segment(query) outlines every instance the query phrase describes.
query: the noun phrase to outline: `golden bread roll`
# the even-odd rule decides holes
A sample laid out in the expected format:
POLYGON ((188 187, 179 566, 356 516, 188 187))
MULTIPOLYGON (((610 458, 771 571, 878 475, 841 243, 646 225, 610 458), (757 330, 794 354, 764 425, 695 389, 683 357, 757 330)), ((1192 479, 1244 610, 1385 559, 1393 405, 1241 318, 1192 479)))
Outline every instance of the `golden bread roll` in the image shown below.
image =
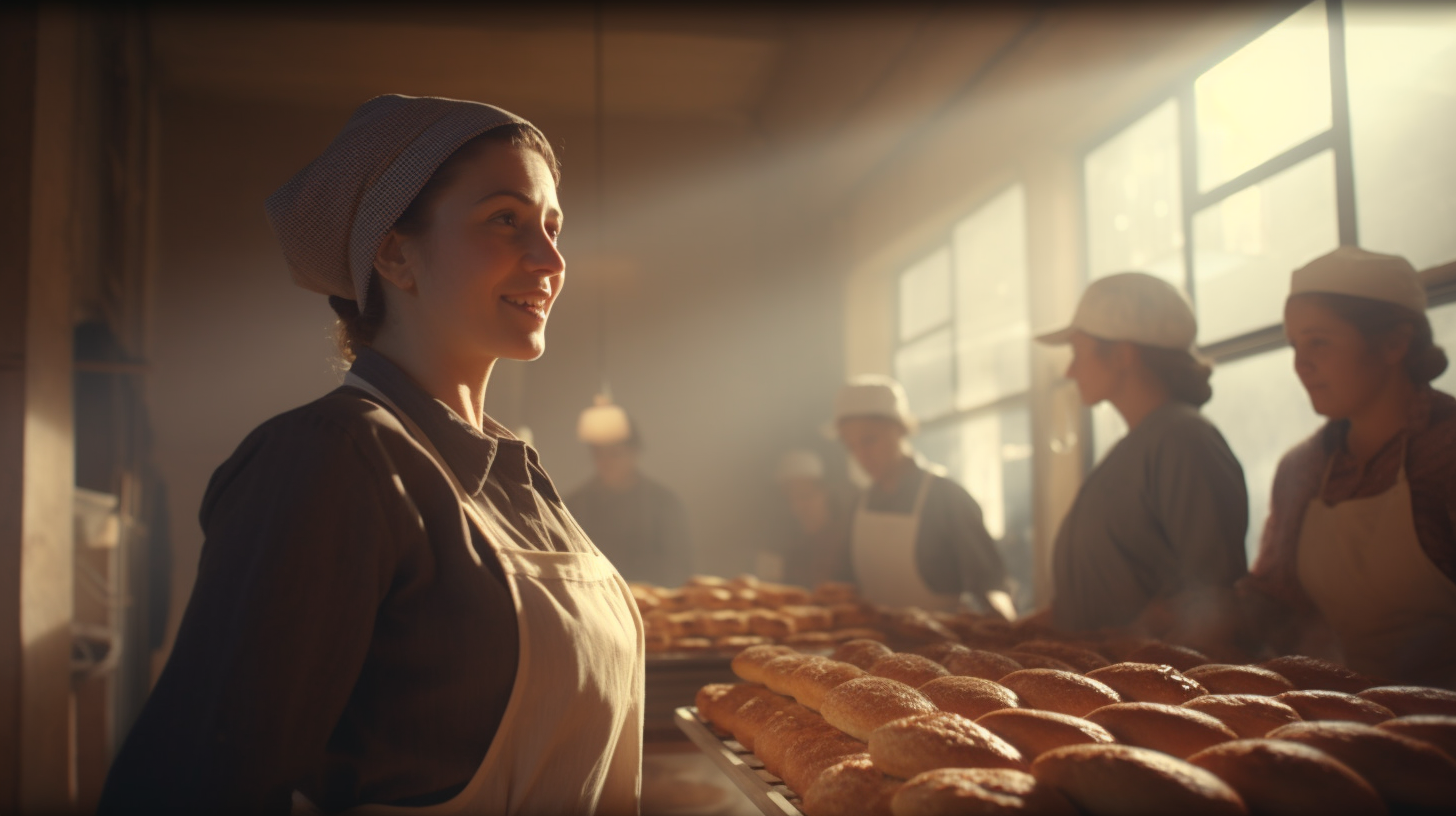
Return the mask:
POLYGON ((695 696, 695 706, 702 717, 715 725, 720 725, 715 719, 715 708, 717 701, 738 685, 730 683, 711 683, 700 687, 695 696))
POLYGON ((964 653, 954 652, 945 657, 943 664, 952 675, 977 677, 998 682, 1002 677, 1026 667, 1013 659, 991 651, 971 649, 964 653))
POLYGON ((748 573, 744 573, 726 581, 726 585, 730 588, 736 589, 755 590, 761 582, 757 576, 748 573))
POLYGON ((941 710, 957 714, 974 720, 992 711, 1019 707, 1020 702, 1013 692, 996 682, 974 677, 946 676, 930 680, 918 689, 941 710))
POLYGON ((749 631, 753 634, 777 639, 781 639, 795 634, 797 630, 793 621, 775 611, 762 609, 754 609, 746 613, 749 631))
POLYGON ((1114 743, 1114 737, 1101 726, 1082 718, 1054 712, 1023 708, 993 711, 978 719, 977 723, 1001 737, 1020 751, 1026 759, 1031 760, 1048 751, 1069 745, 1114 743))
POLYGON ((672 650, 689 652, 700 651, 711 651, 714 647, 714 642, 706 637, 695 636, 677 638, 673 641, 672 650))
POLYGON ((707 611, 727 609, 733 601, 733 592, 725 588, 704 586, 689 586, 683 588, 683 595, 690 607, 707 611))
POLYGON ((1278 673, 1263 667, 1228 664, 1206 664, 1183 671, 1185 676, 1198 682, 1214 695, 1242 694, 1255 694, 1271 696, 1296 689, 1290 681, 1278 673))
POLYGON ((688 577, 683 587, 684 591, 693 588, 727 588, 731 585, 728 580, 721 577, 701 574, 695 574, 688 577))
POLYGON ((817 584, 811 594, 811 599, 814 603, 825 605, 857 602, 859 598, 858 589, 854 584, 842 582, 827 581, 817 584))
POLYGON ((887 776, 878 770, 866 754, 846 759, 824 770, 802 795, 802 811, 808 816, 890 816, 890 802, 902 783, 898 780, 887 776))
POLYGON ((734 727, 731 733, 747 750, 754 751, 756 738, 766 724, 773 718, 774 714, 794 704, 784 697, 772 693, 765 695, 753 697, 744 702, 731 717, 734 727))
POLYGON ((719 651, 728 652, 737 652, 750 647, 762 645, 772 645, 772 640, 768 638, 750 635, 721 636, 714 641, 714 648, 719 651))
POLYGON ((761 582, 755 587, 758 597, 759 603, 766 607, 779 608, 788 605, 800 605, 809 603, 810 595, 808 591, 802 588, 777 583, 761 582))
POLYGON ((997 617, 983 617, 971 621, 961 628, 965 633, 961 635, 964 643, 972 648, 991 649, 1010 648, 1023 639, 1014 632, 1012 624, 997 617))
POLYGON ((1273 658, 1258 665, 1284 676, 1299 690, 1332 690, 1354 694, 1380 684, 1375 681, 1332 662, 1300 655, 1273 658))
POLYGON ((877 630, 868 628, 849 628, 847 629, 835 629, 829 633, 837 645, 853 640, 865 639, 883 643, 888 638, 885 634, 877 630))
POLYGON ((1056 787, 1084 812, 1093 816, 1168 816, 1242 816, 1248 812, 1238 794, 1214 774, 1161 752, 1125 745, 1075 745, 1056 749, 1043 754, 1032 764, 1031 771, 1038 781, 1056 787))
POLYGON ((1022 651, 1018 649, 1004 651, 1005 656, 1015 660, 1027 669, 1045 669, 1080 674, 1075 667, 1057 658, 1038 653, 1022 651))
POLYGON ((704 615, 700 610, 690 610, 681 612, 667 613, 664 618, 666 624, 674 638, 694 637, 701 636, 703 631, 704 615))
POLYGON ((1180 671, 1186 671, 1195 667, 1213 662, 1206 655, 1189 647, 1155 641, 1142 646, 1122 659, 1126 662, 1131 662, 1169 665, 1180 671))
POLYGON ((1018 813, 1033 816, 1077 816, 1077 809, 1056 789, 1040 783, 1030 774, 1020 770, 997 768, 946 768, 929 771, 915 776, 900 787, 890 803, 893 816, 1013 816, 1018 813))
POLYGON ((953 653, 968 653, 970 649, 959 643, 948 641, 941 641, 914 648, 912 653, 929 659, 944 666, 944 660, 953 653))
POLYGON ((1086 719, 1102 726, 1116 738, 1118 742, 1159 751, 1181 758, 1189 756, 1213 745, 1237 739, 1238 735, 1218 719, 1200 711, 1166 704, 1133 702, 1109 705, 1087 714, 1086 719))
POLYGON ((1087 672, 1086 676, 1099 681, 1114 689, 1126 702, 1151 702, 1178 705, 1208 693, 1202 685, 1168 665, 1122 662, 1087 672))
POLYGON ((749 633, 747 616, 741 612, 733 610, 720 610, 706 614, 702 620, 702 633, 705 637, 718 638, 728 636, 745 635, 749 633))
POLYGON ((919 643, 927 643, 939 641, 958 641, 959 637, 954 631, 923 611, 903 611, 885 616, 884 625, 893 633, 907 640, 919 643))
POLYGON ((728 608, 733 610, 746 611, 755 608, 757 604, 757 592, 751 589, 731 589, 732 599, 730 600, 728 608))
POLYGON ((820 711, 826 721, 855 738, 865 742, 876 727, 903 717, 938 711, 932 702, 916 689, 892 679, 874 676, 865 676, 841 684, 830 690, 822 699, 820 711))
POLYGON ((941 665, 928 658, 909 653, 897 653, 882 658, 874 663, 867 671, 872 675, 891 678, 916 688, 933 679, 950 675, 948 671, 941 665))
POLYGON ((812 632, 828 630, 834 628, 834 617, 831 611, 823 606, 801 604, 780 606, 778 612, 793 621, 798 632, 812 632))
POLYGON ((851 757, 867 757, 867 745, 834 729, 832 734, 798 742, 785 758, 782 772, 778 774, 789 788, 802 796, 825 769, 851 757))
POLYGON ((773 694, 763 687, 750 684, 711 684, 699 690, 695 700, 699 713, 716 727, 728 733, 733 733, 737 724, 736 717, 737 712, 749 699, 773 694))
POLYGON ((1268 739, 1244 739, 1213 746, 1188 758, 1189 763, 1212 772, 1236 791, 1252 813, 1261 816, 1305 816, 1309 814, 1360 814, 1364 816, 1385 816, 1387 809, 1372 786, 1354 771, 1322 751, 1298 743, 1268 739))
POLYGON ((1359 692, 1357 696, 1383 706, 1391 711, 1397 716, 1422 715, 1437 715, 1456 716, 1456 691, 1420 686, 1379 686, 1359 692))
POLYGON ((1395 717, 1394 713, 1386 707, 1354 695, 1342 692, 1323 690, 1297 690, 1277 695, 1273 698, 1288 705, 1299 713, 1302 719, 1309 721, 1333 720, 1357 722, 1372 725, 1395 717))
POLYGON ((1074 673, 1049 669, 1024 669, 1005 676, 998 681, 1018 695, 1024 706, 1082 717, 1099 707, 1120 702, 1121 698, 1113 689, 1098 681, 1074 673))
POLYGON ((865 675, 865 671, 854 665, 829 659, 819 661, 807 662, 800 665, 791 672, 787 682, 790 693, 798 702, 816 711, 820 709, 823 697, 831 689, 843 683, 865 675))
POLYGON ((889 775, 905 779, 930 770, 951 767, 976 768, 1023 768, 1026 763, 1020 751, 987 729, 960 715, 943 712, 908 717, 886 723, 872 731, 868 741, 868 751, 876 766, 889 775))
POLYGON ((784 644, 803 649, 828 649, 838 645, 834 635, 829 632, 821 631, 799 632, 781 639, 784 644))
POLYGON ((828 659, 821 656, 791 652, 770 659, 763 663, 760 672, 761 682, 772 690, 780 694, 790 695, 790 678, 794 670, 804 664, 828 659))
POLYGON ((784 707, 775 712, 767 719, 754 738, 754 753, 771 773, 781 775, 786 758, 799 740, 806 738, 827 738, 836 730, 816 713, 799 704, 795 703, 784 707))
POLYGON ((1199 697, 1184 703, 1183 707, 1201 712, 1214 717, 1222 722, 1241 738, 1259 738, 1276 728, 1302 719, 1298 712, 1286 704, 1273 698, 1255 694, 1218 694, 1199 697))
POLYGON ((1328 721, 1293 723, 1270 732, 1267 738, 1288 740, 1305 744, 1331 755, 1368 781, 1393 811, 1449 812, 1456 802, 1456 761, 1430 744, 1361 723, 1328 721))
POLYGON ((861 628, 871 627, 877 621, 878 617, 873 608, 861 603, 835 603, 827 606, 832 617, 834 629, 861 628))
POLYGON ((629 588, 640 613, 645 615, 661 607, 662 603, 661 599, 650 586, 637 583, 629 583, 629 588))
POLYGON ((682 611, 686 610, 688 606, 688 600, 680 589, 668 589, 660 588, 655 592, 660 601, 659 611, 667 613, 682 611))
POLYGON ((730 664, 731 670, 739 677, 746 681, 760 684, 764 682, 763 668, 767 662, 778 657, 797 654, 791 647, 771 645, 752 646, 743 650, 733 658, 730 664))
POLYGON ((1097 669, 1107 667, 1110 663, 1106 658, 1092 650, 1052 640, 1029 640, 1016 645, 1016 651, 1039 654, 1056 659, 1071 666, 1079 673, 1087 673, 1097 669))
POLYGON ((1427 743, 1445 752, 1450 757, 1456 760, 1456 716, 1438 715, 1408 715, 1380 723, 1377 727, 1399 735, 1416 739, 1427 743))
POLYGON ((867 670, 878 660, 895 652, 881 642, 869 639, 856 639, 844 642, 830 655, 831 659, 849 663, 867 670))
POLYGON ((668 632, 662 631, 655 631, 648 629, 644 635, 644 640, 645 650, 651 652, 662 652, 671 650, 673 642, 673 637, 668 632))

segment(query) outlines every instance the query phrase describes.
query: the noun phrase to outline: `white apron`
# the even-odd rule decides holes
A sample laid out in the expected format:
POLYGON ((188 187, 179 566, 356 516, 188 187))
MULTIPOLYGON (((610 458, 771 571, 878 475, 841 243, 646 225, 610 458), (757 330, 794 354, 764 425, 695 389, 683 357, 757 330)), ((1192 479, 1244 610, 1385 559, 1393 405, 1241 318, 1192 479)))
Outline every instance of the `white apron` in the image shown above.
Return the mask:
POLYGON ((594 545, 591 553, 524 550, 502 544, 511 540, 477 507, 427 437, 409 417, 367 381, 350 372, 344 384, 363 389, 390 409, 450 480, 462 508, 498 557, 513 597, 519 629, 519 655, 516 678, 502 721, 486 756, 464 789, 448 802, 422 807, 367 805, 346 811, 357 816, 487 814, 637 814, 639 810, 643 727, 644 639, 642 621, 625 581, 594 545))
POLYGON ((1409 487, 1403 463, 1394 486, 1382 494, 1326 506, 1322 499, 1328 466, 1318 494, 1306 508, 1297 551, 1297 573, 1303 588, 1336 633, 1347 665, 1355 670, 1381 679, 1453 683, 1456 673, 1456 586, 1427 558, 1416 535, 1409 487))
POLYGON ((858 502, 853 522, 851 548, 852 562, 862 595, 871 602, 888 607, 914 607, 934 611, 955 611, 958 607, 958 596, 934 593, 924 582, 917 564, 915 546, 925 499, 933 476, 925 472, 911 514, 867 510, 867 494, 858 502))

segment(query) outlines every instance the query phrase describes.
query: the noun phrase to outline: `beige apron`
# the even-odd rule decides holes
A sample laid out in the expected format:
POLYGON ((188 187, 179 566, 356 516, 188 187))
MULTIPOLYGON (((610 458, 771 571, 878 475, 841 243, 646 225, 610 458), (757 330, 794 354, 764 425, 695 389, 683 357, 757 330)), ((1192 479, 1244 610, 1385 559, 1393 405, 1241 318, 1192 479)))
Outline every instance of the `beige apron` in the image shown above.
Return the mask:
MULTIPOLYGON (((1380 678, 1402 681, 1454 682, 1456 674, 1456 586, 1429 560, 1422 548, 1415 529, 1408 481, 1403 464, 1393 487, 1380 495, 1346 501, 1329 508, 1317 494, 1306 509, 1297 551, 1297 571, 1302 587, 1337 634, 1345 662, 1354 670, 1380 678)), ((1321 482, 1320 496, 1329 473, 1328 467, 1321 482)))
POLYGON ((927 472, 923 477, 911 514, 867 510, 867 495, 858 503, 853 521, 851 551, 854 569, 862 595, 873 603, 890 607, 914 607, 935 611, 955 611, 958 607, 958 597, 934 593, 924 582, 917 563, 915 545, 924 503, 933 477, 927 472))
POLYGON ((644 650, 643 624, 626 583, 593 544, 591 553, 524 550, 502 544, 511 540, 476 506, 428 438, 410 418, 367 381, 350 372, 344 384, 363 389, 389 408, 450 479, 462 508, 498 557, 513 597, 519 629, 519 656, 515 683, 501 723, 486 756, 465 788, 448 802, 422 807, 366 805, 347 811, 360 816, 395 814, 636 814, 639 810, 643 726, 644 650))

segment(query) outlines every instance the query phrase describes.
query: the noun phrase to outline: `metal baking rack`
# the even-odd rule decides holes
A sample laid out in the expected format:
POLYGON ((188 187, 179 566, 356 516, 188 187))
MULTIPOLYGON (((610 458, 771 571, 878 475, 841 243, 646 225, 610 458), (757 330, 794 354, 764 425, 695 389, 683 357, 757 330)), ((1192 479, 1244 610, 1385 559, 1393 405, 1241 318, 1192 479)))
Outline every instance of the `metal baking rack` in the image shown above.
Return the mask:
POLYGON ((675 709, 675 724, 754 804, 766 816, 804 816, 799 807, 799 798, 777 777, 767 771, 760 760, 735 740, 718 736, 707 722, 699 716, 695 707, 687 706, 675 709))

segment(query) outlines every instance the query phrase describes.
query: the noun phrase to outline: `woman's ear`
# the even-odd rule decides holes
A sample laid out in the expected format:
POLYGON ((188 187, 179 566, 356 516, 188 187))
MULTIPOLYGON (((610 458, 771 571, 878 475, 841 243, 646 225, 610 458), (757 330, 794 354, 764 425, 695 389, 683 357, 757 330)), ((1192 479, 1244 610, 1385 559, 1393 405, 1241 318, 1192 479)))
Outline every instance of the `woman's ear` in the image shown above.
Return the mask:
POLYGON ((374 268, 381 279, 385 280, 401 291, 412 292, 416 287, 415 251, 409 238, 391 229, 385 236, 376 252, 374 260, 374 268))

